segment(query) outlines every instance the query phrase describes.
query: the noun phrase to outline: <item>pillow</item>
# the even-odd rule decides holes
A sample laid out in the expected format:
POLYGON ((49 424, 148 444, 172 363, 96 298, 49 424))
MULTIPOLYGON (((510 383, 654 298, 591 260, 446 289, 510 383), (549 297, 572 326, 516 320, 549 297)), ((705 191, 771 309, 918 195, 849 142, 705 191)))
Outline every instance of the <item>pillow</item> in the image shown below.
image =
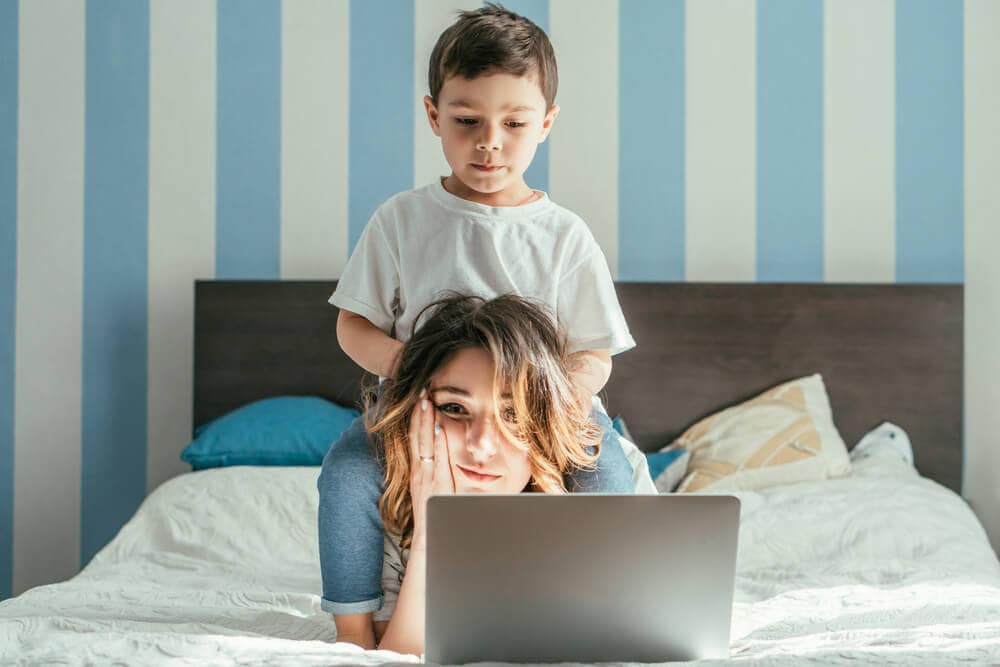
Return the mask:
POLYGON ((911 443, 907 431, 892 422, 884 422, 865 434, 850 452, 852 475, 862 477, 892 476, 893 477, 917 475, 911 443))
POLYGON ((678 492, 751 490, 782 484, 841 477, 850 473, 850 461, 846 447, 834 424, 827 394, 821 376, 816 374, 779 385, 743 403, 706 417, 687 430, 674 444, 692 452, 687 472, 678 492))
POLYGON ((356 410, 336 405, 319 397, 309 396, 285 396, 264 399, 248 404, 199 427, 195 433, 195 439, 182 451, 181 458, 196 470, 216 467, 240 465, 273 466, 319 466, 330 446, 360 413, 356 410))
POLYGON ((909 437, 905 430, 891 422, 884 422, 877 427, 868 432, 850 452, 850 460, 854 462, 870 457, 881 457, 899 461, 912 466, 914 465, 914 455, 909 437))
POLYGON ((690 452, 680 447, 671 446, 657 452, 647 454, 646 456, 654 483, 659 493, 673 493, 685 476, 690 459, 690 452))
MULTIPOLYGON (((671 493, 683 478, 687 469, 689 453, 680 447, 668 447, 658 452, 645 453, 646 468, 657 493, 671 493)), ((633 443, 634 441, 623 417, 617 415, 612 422, 612 426, 626 442, 633 443)), ((636 468, 635 463, 632 468, 636 468)))

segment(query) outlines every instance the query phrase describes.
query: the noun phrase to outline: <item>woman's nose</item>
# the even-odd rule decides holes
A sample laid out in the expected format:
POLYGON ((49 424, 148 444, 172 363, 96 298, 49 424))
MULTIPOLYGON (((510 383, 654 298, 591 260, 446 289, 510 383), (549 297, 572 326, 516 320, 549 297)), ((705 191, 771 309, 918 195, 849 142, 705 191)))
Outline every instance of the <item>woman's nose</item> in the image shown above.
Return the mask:
POLYGON ((475 419, 467 428, 466 439, 466 448, 477 463, 485 463, 497 453, 497 434, 491 418, 475 419))

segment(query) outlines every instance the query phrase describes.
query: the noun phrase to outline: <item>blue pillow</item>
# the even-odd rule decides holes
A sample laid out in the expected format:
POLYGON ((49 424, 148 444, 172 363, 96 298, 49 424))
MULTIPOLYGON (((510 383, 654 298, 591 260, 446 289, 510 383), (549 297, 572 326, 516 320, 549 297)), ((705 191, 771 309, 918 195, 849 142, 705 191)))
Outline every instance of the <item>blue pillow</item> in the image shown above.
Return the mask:
POLYGON ((182 451, 181 458, 196 470, 215 467, 242 465, 269 466, 319 466, 330 446, 350 425, 360 413, 356 410, 336 405, 319 397, 309 396, 284 396, 264 399, 248 404, 199 427, 195 433, 195 439, 182 451))
POLYGON ((646 453, 647 462, 649 466, 650 476, 655 480, 666 471, 668 467, 687 453, 685 449, 677 448, 671 450, 648 453, 646 453))
MULTIPOLYGON (((689 456, 687 450, 678 447, 674 447, 659 451, 645 453, 650 475, 660 493, 671 493, 681 481, 686 473, 689 456)), ((634 443, 634 439, 631 435, 625 421, 620 415, 611 420, 613 428, 623 437, 634 443)))

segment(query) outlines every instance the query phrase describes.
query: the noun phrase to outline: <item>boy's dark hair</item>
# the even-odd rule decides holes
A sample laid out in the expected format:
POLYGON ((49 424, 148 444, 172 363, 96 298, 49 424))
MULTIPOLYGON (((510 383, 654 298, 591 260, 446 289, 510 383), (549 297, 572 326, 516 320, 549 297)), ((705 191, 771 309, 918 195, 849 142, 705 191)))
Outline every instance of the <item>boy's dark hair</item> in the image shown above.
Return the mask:
POLYGON ((496 3, 488 3, 480 9, 459 12, 459 18, 440 35, 430 57, 429 78, 430 98, 436 107, 443 82, 450 76, 460 75, 469 80, 492 70, 503 72, 516 76, 536 75, 546 103, 546 110, 554 104, 558 83, 557 65, 553 48, 545 32, 530 20, 511 11, 496 3))

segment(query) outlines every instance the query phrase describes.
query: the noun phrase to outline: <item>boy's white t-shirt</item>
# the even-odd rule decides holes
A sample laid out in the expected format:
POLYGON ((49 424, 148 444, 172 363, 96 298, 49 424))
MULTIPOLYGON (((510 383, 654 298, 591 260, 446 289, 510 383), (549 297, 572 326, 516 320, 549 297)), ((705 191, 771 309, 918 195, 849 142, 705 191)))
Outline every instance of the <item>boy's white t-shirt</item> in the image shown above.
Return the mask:
POLYGON ((544 193, 535 201, 518 207, 493 207, 465 200, 447 192, 439 180, 427 186, 393 196, 374 212, 344 270, 330 303, 364 317, 386 333, 405 343, 412 334, 416 318, 423 308, 452 291, 489 298, 505 294, 516 294, 548 305, 568 339, 569 352, 602 348, 614 355, 635 346, 620 307, 606 259, 586 224, 580 217, 551 201, 544 193))

